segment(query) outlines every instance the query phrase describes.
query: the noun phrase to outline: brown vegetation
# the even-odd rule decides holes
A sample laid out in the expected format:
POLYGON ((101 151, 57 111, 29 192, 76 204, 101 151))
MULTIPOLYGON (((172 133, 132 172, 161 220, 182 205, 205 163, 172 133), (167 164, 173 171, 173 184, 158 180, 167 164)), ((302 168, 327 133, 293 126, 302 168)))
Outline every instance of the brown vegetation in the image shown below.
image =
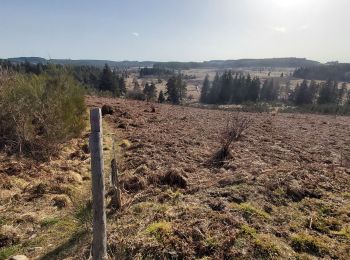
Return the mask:
POLYGON ((94 107, 109 103, 117 113, 106 118, 110 126, 116 128, 122 123, 128 125, 128 129, 118 128, 118 135, 132 144, 123 150, 119 163, 122 182, 143 183, 131 192, 122 191, 122 197, 127 202, 117 214, 109 217, 109 253, 116 257, 145 258, 205 258, 212 259, 253 258, 257 259, 276 258, 282 259, 304 257, 349 258, 349 238, 350 172, 341 162, 341 148, 346 146, 346 139, 350 130, 350 118, 308 115, 255 113, 243 113, 239 115, 251 119, 250 126, 229 150, 233 157, 225 160, 220 167, 211 167, 207 162, 220 147, 219 141, 227 124, 227 118, 233 117, 234 113, 224 111, 187 108, 179 106, 158 105, 155 113, 143 112, 149 107, 145 102, 91 98, 87 102, 94 107))

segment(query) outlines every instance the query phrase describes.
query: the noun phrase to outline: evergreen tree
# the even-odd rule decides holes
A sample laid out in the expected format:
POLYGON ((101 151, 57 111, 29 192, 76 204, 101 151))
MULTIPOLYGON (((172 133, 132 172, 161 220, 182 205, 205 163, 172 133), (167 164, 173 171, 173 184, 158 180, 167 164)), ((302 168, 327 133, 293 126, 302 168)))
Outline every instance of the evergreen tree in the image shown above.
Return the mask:
POLYGON ((274 80, 275 79, 268 79, 267 81, 266 79, 261 90, 260 96, 260 100, 269 102, 277 100, 279 92, 279 82, 274 80))
POLYGON ((229 71, 225 71, 221 77, 221 87, 218 100, 219 103, 229 103, 229 102, 231 98, 232 89, 233 81, 232 73, 229 71))
POLYGON ((165 97, 163 92, 162 89, 159 93, 158 100, 159 103, 164 103, 165 99, 165 97))
POLYGON ((133 81, 133 90, 137 92, 141 92, 141 89, 139 84, 136 78, 134 78, 133 81))
POLYGON ((112 92, 114 97, 119 97, 121 95, 119 85, 119 76, 115 73, 117 72, 113 72, 112 75, 112 85, 110 91, 112 92))
POLYGON ((212 85, 209 91, 209 94, 207 98, 207 102, 211 104, 214 104, 218 102, 219 100, 219 95, 221 88, 220 78, 218 73, 217 72, 212 83, 212 85))
POLYGON ((337 97, 337 83, 330 80, 326 81, 328 82, 322 84, 321 87, 318 99, 318 104, 323 104, 336 103, 337 97))
POLYGON ((154 83, 153 82, 150 84, 146 83, 145 87, 144 88, 143 92, 147 101, 154 100, 156 96, 156 87, 154 83))
POLYGON ((255 77, 250 83, 247 90, 246 101, 256 102, 257 101, 259 97, 260 85, 261 85, 260 80, 258 77, 255 77))
POLYGON ((251 83, 252 82, 250 74, 248 74, 246 78, 242 73, 239 77, 238 84, 238 86, 236 87, 238 94, 238 101, 237 99, 236 103, 241 103, 245 101, 247 101, 248 90, 251 83))
POLYGON ((343 104, 344 103, 344 99, 346 99, 347 91, 347 87, 346 83, 342 83, 342 85, 339 91, 338 90, 337 102, 337 106, 339 106, 343 104))
POLYGON ((312 102, 312 97, 311 97, 307 81, 306 80, 302 80, 304 81, 300 84, 302 85, 298 85, 295 90, 294 101, 296 105, 300 105, 311 104, 312 102))
POLYGON ((113 79, 113 74, 108 64, 105 64, 100 78, 100 82, 99 89, 103 91, 112 91, 112 92, 116 89, 112 89, 114 88, 114 83, 115 83, 113 79))
POLYGON ((187 87, 185 82, 183 81, 181 73, 176 76, 172 76, 171 79, 170 77, 166 85, 167 91, 166 95, 167 94, 171 102, 175 104, 180 104, 186 96, 187 91, 187 87))
POLYGON ((126 86, 126 85, 125 81, 123 77, 119 77, 118 83, 119 87, 119 90, 121 95, 125 95, 127 91, 126 86))
POLYGON ((317 95, 319 91, 319 84, 317 84, 315 80, 311 80, 309 87, 309 90, 311 102, 313 105, 317 99, 317 95))
POLYGON ((198 100, 202 103, 207 103, 208 99, 208 98, 210 87, 209 75, 207 74, 204 80, 203 85, 201 91, 200 100, 198 100))

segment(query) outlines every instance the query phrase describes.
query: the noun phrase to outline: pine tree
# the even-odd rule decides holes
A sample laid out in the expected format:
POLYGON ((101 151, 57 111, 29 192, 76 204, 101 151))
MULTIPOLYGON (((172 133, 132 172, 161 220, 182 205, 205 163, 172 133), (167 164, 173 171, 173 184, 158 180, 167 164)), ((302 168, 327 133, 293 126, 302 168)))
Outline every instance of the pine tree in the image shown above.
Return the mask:
POLYGON ((164 103, 165 99, 165 97, 163 92, 162 89, 159 93, 158 100, 159 103, 164 103))
POLYGON ((260 100, 269 102, 277 100, 279 92, 279 82, 272 79, 268 79, 267 81, 266 79, 261 90, 260 96, 260 100))
POLYGON ((307 81, 306 80, 302 80, 304 81, 295 89, 294 101, 296 105, 300 105, 311 104, 312 102, 312 97, 311 97, 307 81))
POLYGON ((171 79, 170 77, 166 85, 167 91, 167 93, 166 93, 169 97, 170 101, 175 104, 180 104, 186 96, 187 92, 187 87, 185 82, 183 81, 181 73, 176 76, 172 76, 171 79))
POLYGON ((202 103, 207 103, 208 99, 208 98, 210 87, 209 75, 207 74, 204 80, 203 85, 201 91, 200 100, 198 100, 202 103))
POLYGON ((330 80, 326 81, 328 82, 322 84, 321 87, 318 99, 318 104, 323 104, 336 103, 337 97, 337 83, 330 80))
POLYGON ((141 89, 139 84, 136 78, 134 78, 133 81, 133 90, 136 92, 141 92, 141 89))
POLYGON ((232 87, 233 81, 232 73, 229 71, 225 71, 221 77, 221 87, 219 95, 219 99, 218 102, 221 103, 229 103, 232 91, 232 87))
POLYGON ((113 72, 112 75, 113 82, 111 87, 110 91, 112 91, 114 97, 119 97, 121 95, 120 91, 119 80, 119 76, 115 73, 117 72, 113 72))
POLYGON ((113 75, 111 70, 108 65, 109 64, 105 64, 105 65, 102 72, 100 79, 99 89, 103 91, 113 91, 113 83, 114 85, 113 79, 113 75))
POLYGON ((147 82, 144 88, 143 92, 145 96, 147 101, 154 100, 156 96, 156 87, 154 83, 148 84, 147 82))
POLYGON ((207 98, 207 102, 211 104, 216 104, 219 100, 219 95, 221 88, 220 77, 218 73, 217 72, 212 83, 212 85, 209 91, 209 94, 207 98))
POLYGON ((311 100, 311 103, 314 104, 317 99, 317 95, 319 91, 319 84, 317 84, 315 80, 311 80, 309 87, 309 91, 311 100))
POLYGON ((119 90, 121 94, 121 95, 125 95, 127 91, 126 86, 126 85, 125 81, 123 77, 120 77, 118 82, 119 86, 119 90))
POLYGON ((339 106, 343 104, 344 103, 344 99, 346 99, 347 91, 347 87, 346 83, 342 83, 342 85, 339 91, 338 90, 337 102, 337 106, 339 106))
POLYGON ((257 101, 259 97, 260 85, 261 85, 260 80, 258 77, 255 77, 250 83, 250 85, 248 86, 246 98, 247 101, 255 102, 257 101))

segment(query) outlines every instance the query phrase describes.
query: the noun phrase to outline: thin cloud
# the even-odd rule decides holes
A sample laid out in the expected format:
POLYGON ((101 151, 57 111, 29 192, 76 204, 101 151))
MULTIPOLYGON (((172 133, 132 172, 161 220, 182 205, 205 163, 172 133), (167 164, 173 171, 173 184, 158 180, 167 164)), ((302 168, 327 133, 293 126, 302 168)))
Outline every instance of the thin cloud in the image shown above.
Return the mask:
POLYGON ((278 26, 271 28, 276 32, 282 33, 286 33, 287 29, 286 27, 281 26, 278 26))
POLYGON ((140 34, 137 32, 132 32, 132 35, 136 37, 139 37, 140 34))

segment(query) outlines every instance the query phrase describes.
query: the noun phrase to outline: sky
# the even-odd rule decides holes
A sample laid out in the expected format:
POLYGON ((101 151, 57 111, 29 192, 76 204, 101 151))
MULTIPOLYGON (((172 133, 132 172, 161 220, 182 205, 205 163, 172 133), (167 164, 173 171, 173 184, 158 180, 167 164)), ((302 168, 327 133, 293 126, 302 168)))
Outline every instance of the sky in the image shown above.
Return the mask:
POLYGON ((182 61, 198 61, 218 59, 261 58, 284 57, 303 57, 323 62, 330 61, 350 62, 350 0, 113 0, 0 0, 0 58, 27 56, 37 56, 45 58, 94 59, 123 60, 182 61))

